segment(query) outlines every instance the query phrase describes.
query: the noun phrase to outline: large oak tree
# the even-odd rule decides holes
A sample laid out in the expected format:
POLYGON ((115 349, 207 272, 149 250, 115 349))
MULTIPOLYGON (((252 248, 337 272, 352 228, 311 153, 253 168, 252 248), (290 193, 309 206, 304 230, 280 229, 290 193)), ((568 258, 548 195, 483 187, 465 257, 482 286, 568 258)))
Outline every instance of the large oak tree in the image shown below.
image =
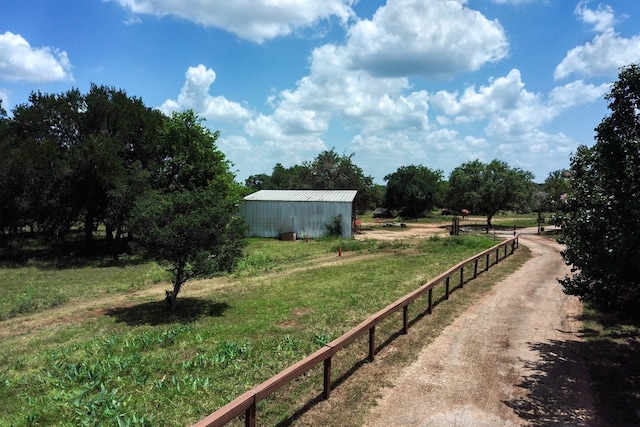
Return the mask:
POLYGON ((503 161, 494 160, 487 164, 476 160, 463 164, 452 171, 449 180, 448 201, 449 207, 456 210, 467 209, 476 214, 487 215, 487 225, 491 227, 491 220, 496 213, 501 210, 513 210, 525 205, 531 200, 534 189, 532 173, 517 168, 513 168, 503 161))
POLYGON ((396 172, 389 174, 383 178, 387 183, 385 197, 385 205, 387 208, 400 210, 401 216, 410 216, 416 218, 425 211, 431 210, 442 201, 444 185, 442 178, 442 172, 439 170, 432 170, 424 166, 418 166, 412 165, 398 168, 396 172))

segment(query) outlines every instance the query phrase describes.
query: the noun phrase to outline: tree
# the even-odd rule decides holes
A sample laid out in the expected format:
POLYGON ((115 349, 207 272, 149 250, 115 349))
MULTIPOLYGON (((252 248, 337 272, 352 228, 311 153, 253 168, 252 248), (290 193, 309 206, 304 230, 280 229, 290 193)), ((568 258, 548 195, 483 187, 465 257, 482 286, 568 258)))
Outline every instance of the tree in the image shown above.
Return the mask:
POLYGON ((245 181, 245 185, 250 189, 255 191, 260 190, 300 189, 329 190, 335 189, 350 190, 357 189, 356 203, 359 208, 364 209, 369 208, 376 203, 377 195, 373 187, 373 178, 365 175, 362 169, 353 163, 354 154, 340 156, 333 149, 322 152, 312 161, 286 168, 278 162, 274 167, 271 176, 264 174, 252 175, 245 181))
POLYGON ((233 202, 228 195, 223 195, 209 188, 192 189, 165 193, 154 190, 136 204, 136 209, 130 225, 134 236, 134 244, 148 256, 167 268, 172 277, 173 289, 167 292, 167 298, 171 311, 175 311, 177 306, 177 297, 185 282, 195 277, 207 277, 220 272, 232 271, 243 252, 245 232, 243 220, 238 216, 233 202))
POLYGON ((640 305, 640 264, 636 258, 640 239, 640 66, 631 65, 622 69, 610 92, 605 98, 611 112, 596 128, 596 141, 593 147, 580 146, 571 160, 570 177, 571 188, 563 208, 562 231, 566 248, 562 253, 565 262, 572 265, 576 274, 560 280, 566 293, 577 296, 601 310, 637 316, 640 305))
POLYGON ((140 100, 130 97, 123 91, 92 84, 90 92, 84 96, 76 89, 60 94, 31 93, 28 103, 17 106, 13 111, 13 118, 4 120, 1 153, 4 159, 12 159, 5 166, 12 169, 10 187, 0 186, 0 198, 7 206, 0 218, 3 224, 22 227, 26 224, 34 225, 48 236, 63 242, 68 231, 74 226, 84 224, 86 243, 91 244, 93 230, 100 223, 106 223, 108 242, 112 236, 112 230, 117 230, 116 239, 123 234, 123 225, 133 205, 130 197, 123 203, 122 192, 131 195, 144 190, 150 184, 151 174, 141 175, 140 171, 149 171, 162 160, 157 149, 163 115, 158 111, 147 108, 140 100), (127 189, 129 183, 136 188, 127 189))
POLYGON ((301 165, 295 165, 286 169, 282 164, 277 163, 274 167, 271 177, 270 183, 264 182, 269 186, 263 189, 311 189, 311 180, 309 176, 310 174, 308 167, 301 165))
POLYGON ((14 154, 14 158, 23 160, 22 166, 27 173, 19 174, 21 194, 15 194, 25 207, 22 213, 28 213, 29 218, 23 218, 25 222, 34 224, 50 238, 63 243, 69 231, 78 221, 84 205, 79 194, 73 157, 82 140, 80 118, 85 105, 81 93, 74 89, 61 94, 51 95, 38 92, 30 94, 28 103, 17 106, 13 111, 13 118, 9 126, 10 131, 7 137, 9 148, 14 154))
POLYGON ((192 278, 212 275, 221 272, 231 271, 242 254, 246 232, 243 221, 236 212, 240 188, 235 181, 228 162, 215 145, 218 135, 207 130, 191 110, 183 113, 174 113, 170 118, 166 118, 162 141, 164 160, 158 167, 157 175, 162 187, 152 190, 137 202, 130 223, 130 229, 133 235, 135 244, 145 254, 167 268, 172 275, 173 289, 166 293, 172 312, 176 309, 176 299, 184 283, 192 278))
POLYGON ((310 188, 315 189, 326 189, 330 190, 335 189, 350 190, 354 189, 358 191, 355 201, 357 206, 361 208, 369 208, 375 196, 373 192, 373 178, 365 175, 362 169, 353 162, 354 153, 340 156, 333 149, 321 152, 312 162, 302 164, 310 170, 310 188))
POLYGON ((85 97, 86 106, 82 118, 83 149, 77 160, 85 196, 84 217, 86 241, 91 242, 91 224, 103 222, 106 228, 106 241, 116 255, 122 247, 121 240, 125 232, 125 223, 130 216, 137 197, 147 191, 152 185, 152 171, 157 171, 162 158, 160 139, 164 117, 159 111, 146 107, 140 99, 128 96, 125 91, 109 87, 92 84, 89 92, 85 97))
POLYGON ((402 166, 395 172, 384 177, 387 184, 385 196, 385 206, 388 208, 401 210, 401 215, 406 216, 412 216, 416 219, 422 213, 427 210, 431 210, 442 200, 443 176, 442 171, 438 170, 434 171, 424 166, 411 166, 402 166))
POLYGON ((491 220, 498 211, 503 210, 517 209, 532 199, 534 189, 532 173, 516 168, 512 168, 504 161, 494 160, 487 165, 475 159, 475 161, 465 163, 452 171, 449 178, 448 203, 451 208, 456 210, 467 209, 474 213, 487 215, 487 225, 491 227, 491 220))
POLYGON ((543 184, 542 188, 545 194, 545 198, 542 204, 542 208, 544 211, 553 212, 557 211, 562 205, 563 200, 569 192, 570 188, 569 171, 565 170, 557 170, 549 173, 543 184))

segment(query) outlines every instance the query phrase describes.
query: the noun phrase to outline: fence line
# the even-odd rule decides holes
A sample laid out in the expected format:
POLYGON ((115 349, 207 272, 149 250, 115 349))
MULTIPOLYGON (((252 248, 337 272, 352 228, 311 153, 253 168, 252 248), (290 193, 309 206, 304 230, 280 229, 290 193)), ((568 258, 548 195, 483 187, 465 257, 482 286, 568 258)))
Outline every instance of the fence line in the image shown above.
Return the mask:
POLYGON ((367 332, 369 336, 368 359, 373 362, 375 355, 375 337, 376 325, 390 315, 401 309, 403 310, 403 323, 402 334, 408 333, 408 306, 418 298, 427 293, 428 299, 426 311, 431 315, 433 308, 433 290, 438 283, 445 282, 445 299, 449 299, 451 279, 459 270, 459 286, 464 287, 464 268, 473 262, 474 267, 472 280, 478 276, 478 263, 481 258, 486 258, 484 271, 488 271, 489 267, 496 264, 500 261, 500 252, 503 248, 503 259, 512 254, 518 246, 518 235, 492 247, 468 259, 463 261, 432 279, 425 284, 372 315, 346 333, 325 345, 325 346, 236 398, 197 423, 192 427, 222 427, 227 423, 244 414, 246 427, 256 427, 256 408, 258 403, 321 363, 324 365, 323 380, 324 386, 322 395, 325 400, 330 397, 331 389, 331 364, 333 356, 367 332), (495 251, 495 260, 492 264, 490 259, 495 251))

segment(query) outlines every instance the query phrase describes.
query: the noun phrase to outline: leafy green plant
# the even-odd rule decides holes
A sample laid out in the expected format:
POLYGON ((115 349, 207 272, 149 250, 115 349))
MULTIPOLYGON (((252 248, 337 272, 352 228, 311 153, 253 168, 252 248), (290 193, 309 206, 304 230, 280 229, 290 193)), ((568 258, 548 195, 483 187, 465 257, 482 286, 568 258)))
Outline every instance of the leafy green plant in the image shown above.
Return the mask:
POLYGON ((331 222, 325 225, 327 233, 327 235, 332 236, 342 236, 344 231, 342 223, 342 215, 340 214, 331 218, 331 222))

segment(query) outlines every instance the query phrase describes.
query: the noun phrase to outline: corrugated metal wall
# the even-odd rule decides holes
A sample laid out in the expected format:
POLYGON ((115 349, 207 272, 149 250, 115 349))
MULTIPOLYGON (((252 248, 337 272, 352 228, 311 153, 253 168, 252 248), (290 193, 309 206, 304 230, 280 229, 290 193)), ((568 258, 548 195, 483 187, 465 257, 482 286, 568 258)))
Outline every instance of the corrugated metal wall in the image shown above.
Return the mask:
POLYGON ((352 203, 340 202, 308 202, 257 200, 244 200, 241 211, 249 227, 249 235, 257 237, 279 237, 281 233, 295 232, 298 239, 306 237, 313 238, 321 237, 327 234, 327 225, 332 223, 333 219, 339 215, 342 216, 343 237, 351 237, 352 231, 352 203))

